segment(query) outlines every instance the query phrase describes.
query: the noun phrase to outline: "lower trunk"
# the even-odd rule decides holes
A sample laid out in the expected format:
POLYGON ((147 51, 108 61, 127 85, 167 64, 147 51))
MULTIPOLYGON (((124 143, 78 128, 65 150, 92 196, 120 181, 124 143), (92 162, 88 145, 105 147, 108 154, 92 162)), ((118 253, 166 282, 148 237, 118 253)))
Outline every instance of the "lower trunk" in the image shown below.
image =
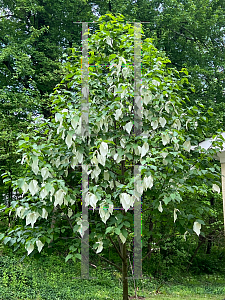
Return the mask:
POLYGON ((128 278, 127 280, 128 274, 128 269, 127 256, 126 241, 122 246, 122 256, 124 259, 124 261, 122 261, 122 274, 123 290, 123 300, 128 300, 128 278))

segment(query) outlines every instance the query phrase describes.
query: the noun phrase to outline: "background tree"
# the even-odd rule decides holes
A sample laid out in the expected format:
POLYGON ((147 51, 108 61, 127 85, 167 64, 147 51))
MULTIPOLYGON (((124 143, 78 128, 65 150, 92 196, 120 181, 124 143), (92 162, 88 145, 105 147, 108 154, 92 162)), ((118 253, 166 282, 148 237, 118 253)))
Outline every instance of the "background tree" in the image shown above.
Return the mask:
POLYGON ((81 24, 75 23, 81 21, 89 21, 96 18, 92 15, 91 6, 85 1, 63 1, 61 2, 36 0, 31 2, 25 0, 7 1, 1 0, 0 33, 0 113, 1 120, 0 129, 0 173, 5 175, 3 179, 0 183, 0 192, 1 202, 10 204, 15 196, 12 192, 10 181, 14 178, 18 178, 23 170, 22 166, 17 163, 18 155, 15 151, 19 148, 16 139, 18 134, 28 132, 28 126, 31 135, 33 134, 30 124, 34 122, 34 117, 42 113, 47 120, 51 115, 51 109, 49 106, 49 96, 53 91, 56 84, 61 81, 63 76, 62 63, 64 59, 62 55, 68 53, 68 49, 74 45, 81 45, 81 24), (5 188, 3 181, 8 183, 5 188))

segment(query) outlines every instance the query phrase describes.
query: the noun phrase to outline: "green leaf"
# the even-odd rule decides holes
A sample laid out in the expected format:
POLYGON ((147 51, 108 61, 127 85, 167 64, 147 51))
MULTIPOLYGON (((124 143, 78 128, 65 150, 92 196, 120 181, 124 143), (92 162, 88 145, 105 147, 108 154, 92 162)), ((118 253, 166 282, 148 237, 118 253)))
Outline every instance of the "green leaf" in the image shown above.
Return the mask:
POLYGON ((115 228, 115 230, 114 230, 117 235, 119 235, 120 231, 120 229, 119 228, 115 228))
POLYGON ((123 223, 126 227, 130 227, 130 223, 128 221, 124 221, 123 223))
POLYGON ((106 234, 112 231, 113 229, 113 227, 108 227, 106 230, 105 234, 106 232, 106 234))
POLYGON ((65 259, 66 262, 73 257, 73 254, 68 254, 65 259))
POLYGON ((199 224, 205 225, 205 222, 203 220, 197 219, 196 222, 201 223, 199 224))
POLYGON ((163 198, 163 202, 165 203, 166 206, 171 200, 171 198, 166 196, 166 197, 163 198))
POLYGON ((73 231, 74 233, 78 231, 76 230, 78 230, 80 226, 76 224, 73 228, 73 231))
POLYGON ((81 260, 81 254, 77 253, 76 252, 75 257, 81 260))
POLYGON ((127 238, 128 234, 127 230, 124 228, 122 228, 121 231, 124 237, 127 238))
POLYGON ((4 244, 8 244, 6 243, 11 240, 11 237, 5 237, 3 241, 4 244))

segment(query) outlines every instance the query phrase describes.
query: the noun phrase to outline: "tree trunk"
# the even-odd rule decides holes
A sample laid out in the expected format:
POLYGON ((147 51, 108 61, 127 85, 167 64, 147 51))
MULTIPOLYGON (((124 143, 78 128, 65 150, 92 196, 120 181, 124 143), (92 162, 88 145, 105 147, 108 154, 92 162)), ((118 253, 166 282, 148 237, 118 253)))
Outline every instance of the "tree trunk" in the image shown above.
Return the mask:
POLYGON ((203 244, 205 243, 206 239, 205 237, 199 236, 199 240, 198 245, 193 255, 192 256, 188 266, 187 271, 188 272, 191 265, 193 261, 196 256, 198 251, 203 244))
POLYGON ((128 278, 127 280, 128 274, 128 267, 127 256, 126 241, 123 245, 122 243, 122 255, 123 259, 122 264, 122 275, 123 291, 123 300, 128 300, 128 278))

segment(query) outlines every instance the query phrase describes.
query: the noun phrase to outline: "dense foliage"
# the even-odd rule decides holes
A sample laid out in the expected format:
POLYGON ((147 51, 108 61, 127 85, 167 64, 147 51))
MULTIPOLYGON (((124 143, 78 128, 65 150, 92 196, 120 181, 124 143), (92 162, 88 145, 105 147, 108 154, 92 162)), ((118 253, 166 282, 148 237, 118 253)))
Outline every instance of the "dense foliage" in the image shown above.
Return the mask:
MULTIPOLYGON (((163 230, 169 233, 171 225, 175 223, 177 232, 185 235, 194 231, 199 235, 202 224, 206 224, 201 218, 206 208, 195 202, 187 207, 183 199, 187 199, 187 193, 195 195, 200 189, 203 194, 211 186, 218 191, 219 170, 211 161, 216 150, 211 150, 207 154, 202 150, 190 148, 197 142, 192 132, 196 127, 202 130, 201 121, 205 119, 201 114, 202 103, 195 106, 189 106, 188 90, 184 86, 188 86, 188 73, 184 68, 179 72, 167 66, 170 61, 153 46, 151 39, 145 39, 142 44, 142 79, 136 83, 136 91, 133 85, 133 74, 135 66, 133 62, 134 50, 133 41, 140 33, 130 24, 125 24, 122 16, 107 15, 99 19, 99 29, 89 39, 90 66, 88 120, 83 115, 82 99, 86 97, 85 92, 81 85, 82 73, 80 66, 80 57, 74 49, 68 60, 66 75, 52 96, 52 112, 56 114, 54 119, 46 120, 42 116, 36 119, 36 132, 31 138, 27 133, 19 142, 23 155, 21 163, 25 162, 27 169, 25 176, 13 182, 14 188, 23 192, 21 199, 12 201, 12 206, 7 210, 23 220, 8 232, 8 236, 1 235, 5 243, 15 244, 17 249, 22 243, 30 255, 36 243, 39 253, 45 244, 58 239, 78 239, 77 233, 83 236, 88 226, 87 221, 81 215, 79 204, 81 200, 80 177, 77 172, 89 174, 89 183, 82 182, 82 202, 95 208, 98 203, 101 222, 96 222, 96 215, 90 237, 98 253, 111 242, 117 250, 122 262, 122 268, 116 267, 123 272, 123 298, 128 299, 127 272, 128 268, 127 253, 130 248, 133 229, 132 214, 127 212, 142 195, 145 199, 143 206, 151 217, 154 224, 154 217, 161 221, 161 226, 166 219, 168 224, 163 230), (136 112, 142 121, 143 135, 137 135, 136 130, 139 125, 136 112), (82 132, 84 123, 88 123, 90 134, 82 132), (121 204, 125 212, 112 211, 121 204), (119 248, 115 245, 115 236, 118 236, 119 248), (136 166, 141 168, 134 174, 136 166)), ((65 259, 80 257, 80 243, 68 245, 70 252, 65 259)), ((155 236, 148 232, 146 237, 155 236)), ((221 147, 221 142, 216 144, 221 147)))
MULTIPOLYGON (((224 109, 224 1, 215 0, 187 1, 145 1, 62 1, 58 3, 51 1, 7 1, 1 0, 0 28, 4 34, 0 39, 1 54, 0 89, 1 98, 0 103, 1 127, 0 136, 0 170, 3 174, 0 186, 1 216, 1 238, 9 227, 18 229, 3 241, 19 247, 18 242, 29 243, 31 235, 36 239, 40 238, 39 251, 43 241, 50 244, 48 250, 65 245, 67 259, 79 257, 80 242, 71 248, 75 220, 81 214, 81 183, 82 167, 71 168, 78 163, 74 157, 75 147, 68 147, 71 140, 71 134, 80 108, 78 102, 75 110, 71 112, 71 108, 81 96, 81 80, 80 63, 81 25, 75 22, 96 20, 98 15, 103 15, 108 11, 114 14, 121 13, 125 16, 125 22, 147 22, 142 25, 146 39, 150 38, 152 56, 156 55, 159 64, 149 61, 149 66, 155 70, 148 75, 153 79, 150 88, 153 95, 159 94, 173 82, 171 89, 177 95, 175 103, 180 98, 179 108, 188 114, 183 119, 179 118, 183 129, 179 130, 179 121, 172 130, 181 133, 179 145, 180 151, 185 140, 189 150, 189 137, 192 145, 216 133, 220 126, 223 131, 224 109), (38 192, 33 196, 26 193, 21 196, 19 189, 13 191, 11 183, 21 177, 25 178, 16 182, 20 188, 34 179, 39 183, 42 194, 38 192), (54 193, 52 187, 65 190, 68 198, 75 193, 73 206, 68 207, 65 202, 60 208, 54 209, 54 193), (26 229, 25 217, 32 211, 38 211, 39 215, 35 225, 44 224, 42 231, 27 229, 22 234, 18 228, 26 229), (52 178, 46 178, 46 190, 53 194, 53 202, 43 206, 39 201, 46 192, 41 185, 43 179, 42 174, 48 175, 45 167, 54 169, 52 178), (54 150, 66 152, 56 164, 52 166, 48 150, 52 145, 54 150), (22 220, 15 217, 16 213, 20 215, 23 206, 27 208, 32 206, 31 211, 27 210, 22 220), (27 152, 28 162, 21 164, 21 151, 27 152), (55 86, 64 77, 53 96, 49 97, 55 86), (57 121, 65 127, 59 129, 58 123, 54 121, 55 113, 57 121), (18 134, 22 137, 18 153, 18 134), (35 175, 35 165, 39 167, 39 174, 35 175), (61 138, 64 128, 65 130, 64 143, 61 138), (74 120, 70 130, 68 121, 74 120), (185 118, 192 119, 192 123, 186 122, 185 118), (168 71, 167 82, 163 81, 168 71), (39 121, 33 119, 40 114, 39 121), (171 70, 174 65, 179 71, 171 70), (46 137, 52 131, 51 139, 46 137), (67 68, 62 66, 67 60, 67 68), (157 51, 154 46, 165 53, 157 51), (71 55, 71 47, 75 47, 71 55), (71 224, 67 221, 69 215, 71 224), (19 202, 21 207, 17 211, 19 202)), ((220 257, 220 246, 223 240, 222 232, 223 228, 221 195, 216 195, 211 189, 212 184, 218 192, 220 165, 212 160, 212 152, 208 158, 204 155, 199 159, 197 153, 193 156, 193 151, 182 150, 189 162, 197 161, 196 169, 192 169, 190 174, 185 159, 170 149, 170 144, 162 145, 161 150, 157 148, 160 143, 160 138, 155 142, 149 143, 149 150, 154 145, 156 150, 151 158, 151 165, 158 170, 151 169, 151 177, 143 167, 141 172, 142 178, 148 178, 149 189, 143 191, 143 255, 155 266, 160 265, 172 270, 177 257, 191 268, 194 263, 198 272, 213 269, 212 264, 207 267, 208 257, 215 249, 220 257), (183 200, 177 203, 177 193, 172 190, 171 178, 181 181, 185 172, 189 177, 177 188, 183 200), (187 239, 187 248, 180 252, 176 237, 180 232, 187 239), (201 234, 192 241, 189 236, 196 221, 198 234, 202 224, 201 234), (153 245, 161 250, 160 261, 153 254, 153 245), (163 194, 166 185, 170 190, 169 198, 163 194), (167 171, 165 179, 160 175, 167 171)), ((117 63, 117 68, 108 69, 100 66, 90 68, 91 80, 89 84, 93 98, 99 99, 99 103, 92 102, 93 111, 98 111, 100 99, 121 97, 122 101, 132 103, 132 74, 126 73, 131 69, 133 37, 127 38, 124 31, 120 36, 121 49, 114 42, 111 48, 110 36, 115 42, 115 34, 97 33, 96 38, 102 40, 99 50, 94 44, 89 60, 94 64, 104 64, 117 63), (115 70, 113 81, 120 84, 110 90, 110 72, 115 70), (119 70, 118 61, 121 66, 119 83, 115 77, 119 70), (117 58, 124 57, 129 67, 123 67, 124 61, 117 58), (131 85, 124 88, 125 77, 131 85), (115 48, 119 57, 113 58, 115 48), (101 49, 101 56, 94 55, 101 49), (98 90, 103 85, 105 89, 98 90)), ((128 133, 129 127, 121 128, 133 112, 123 106, 108 109, 110 119, 118 118, 115 139, 120 148, 117 156, 125 157, 125 164, 146 164, 144 153, 144 140, 136 142, 134 135, 128 133), (132 145, 137 142, 137 152, 141 160, 132 160, 124 144, 132 145), (127 135, 124 142, 120 141, 119 130, 127 135), (117 115, 113 117, 113 109, 117 110, 117 115)), ((106 167, 108 157, 106 157, 106 166, 99 164, 101 171, 98 182, 113 178, 108 188, 104 187, 106 193, 115 191, 115 186, 126 193, 128 181, 122 183, 122 170, 111 156, 112 162, 116 163, 115 173, 113 164, 107 167, 111 173, 103 172, 106 167)), ((174 117, 169 121, 166 116, 154 115, 157 109, 150 109, 154 119, 146 121, 145 127, 154 128, 158 135, 166 129, 170 130, 174 117), (162 127, 161 121, 166 118, 166 125, 162 127)), ((102 121, 89 118, 98 135, 103 134, 99 144, 94 144, 93 153, 103 141, 108 140, 108 151, 115 147, 109 137, 105 140, 107 120, 102 121)), ((92 242, 100 252, 103 241, 105 247, 110 247, 110 243, 101 236, 104 226, 99 226, 96 238, 91 232, 92 242)), ((101 215, 89 212, 91 221, 90 231, 95 228, 94 224, 101 221, 101 217, 109 216, 102 211, 101 215)), ((125 222, 129 222, 127 241, 132 241, 133 224, 132 215, 128 210, 125 222)), ((90 24, 90 34, 99 29, 98 24, 90 24)), ((131 178, 134 170, 125 167, 126 176, 131 178)), ((109 121, 108 129, 115 133, 115 127, 109 121)), ((143 95, 143 100, 150 105, 149 95, 143 95)), ((150 100, 163 104, 163 100, 157 97, 150 100)), ((108 234, 115 241, 112 230, 108 234)), ((122 202, 126 205, 126 199, 132 199, 126 196, 122 202)), ((56 153, 51 153, 53 161, 56 157, 56 153)), ((79 150, 86 148, 79 144, 79 150)), ((122 206, 118 200, 115 206, 122 206)), ((124 238, 126 234, 121 225, 124 238)), ((101 158, 101 151, 96 159, 101 158)), ((77 151, 77 159, 81 159, 77 151)), ((101 113, 95 117, 101 118, 101 113)), ((79 225, 75 228, 81 231, 79 225)), ((36 248, 32 253, 37 254, 36 248)), ((94 183, 97 178, 92 178, 94 183)), ((112 106, 113 102, 107 104, 112 106)))

